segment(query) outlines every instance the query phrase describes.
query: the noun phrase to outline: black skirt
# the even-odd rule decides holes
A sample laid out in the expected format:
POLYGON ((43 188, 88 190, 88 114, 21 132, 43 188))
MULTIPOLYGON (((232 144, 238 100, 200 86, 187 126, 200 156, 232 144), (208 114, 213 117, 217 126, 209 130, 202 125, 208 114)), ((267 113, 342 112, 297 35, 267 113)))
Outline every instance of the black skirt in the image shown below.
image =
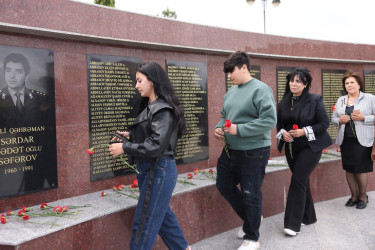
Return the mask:
POLYGON ((373 163, 371 159, 371 155, 372 147, 365 147, 361 145, 355 137, 345 137, 341 146, 341 153, 343 169, 349 172, 354 173, 365 173, 373 171, 373 163))

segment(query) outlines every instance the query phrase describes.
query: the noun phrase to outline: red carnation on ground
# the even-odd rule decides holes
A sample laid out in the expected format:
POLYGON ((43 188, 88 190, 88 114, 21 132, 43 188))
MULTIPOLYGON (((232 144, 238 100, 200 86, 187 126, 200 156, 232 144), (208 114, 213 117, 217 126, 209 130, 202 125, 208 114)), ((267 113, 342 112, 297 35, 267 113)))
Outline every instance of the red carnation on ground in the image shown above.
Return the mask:
POLYGON ((14 214, 10 209, 7 213, 8 217, 9 216, 14 214))
POLYGON ((23 216, 23 220, 29 220, 29 216, 25 215, 23 216))
POLYGON ((1 217, 0 220, 2 224, 5 224, 7 220, 6 219, 5 217, 1 217))
POLYGON ((297 130, 298 129, 298 125, 294 124, 293 125, 293 130, 297 130))
POLYGON ((107 194, 103 191, 101 194, 102 197, 106 196, 107 194))
POLYGON ((209 169, 209 173, 213 174, 214 173, 213 169, 209 169))
POLYGON ((187 174, 188 179, 192 179, 193 177, 193 175, 189 173, 188 176, 187 174))
POLYGON ((224 125, 224 127, 228 127, 227 128, 231 126, 231 121, 228 119, 226 119, 224 125))
POLYGON ((341 149, 337 148, 336 151, 337 152, 341 152, 341 149))
POLYGON ((62 208, 59 206, 55 207, 54 208, 54 212, 63 212, 63 208, 62 208))
POLYGON ((70 209, 66 206, 63 206, 65 207, 62 207, 62 212, 70 211, 68 210, 70 209))
POLYGON ((194 171, 194 175, 198 174, 196 173, 199 172, 199 169, 195 169, 194 171))
POLYGON ((329 152, 327 150, 323 150, 322 153, 325 154, 329 152))
POLYGON ((43 211, 45 208, 47 208, 48 204, 47 206, 47 203, 42 203, 40 207, 43 211))
POLYGON ((131 188, 135 188, 138 187, 138 180, 136 179, 134 180, 133 181, 131 187, 131 188))
POLYGON ((24 215, 24 211, 22 210, 21 209, 18 213, 18 216, 23 216, 24 215))

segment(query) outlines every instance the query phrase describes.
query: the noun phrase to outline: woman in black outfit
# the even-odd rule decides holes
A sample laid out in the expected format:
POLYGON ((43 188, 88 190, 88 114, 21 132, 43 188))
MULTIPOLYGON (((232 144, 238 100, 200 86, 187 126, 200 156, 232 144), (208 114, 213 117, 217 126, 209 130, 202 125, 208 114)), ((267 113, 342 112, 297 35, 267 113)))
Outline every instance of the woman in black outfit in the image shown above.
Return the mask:
POLYGON ((329 119, 324 106, 321 95, 309 94, 312 78, 307 69, 303 68, 296 68, 286 76, 287 82, 285 92, 283 98, 278 105, 277 114, 277 137, 279 140, 278 149, 280 152, 285 144, 285 153, 288 164, 292 173, 285 212, 284 223, 284 233, 291 236, 295 236, 300 230, 302 223, 306 225, 314 223, 317 221, 312 197, 310 189, 309 177, 321 158, 322 150, 332 144, 332 140, 327 132, 329 125, 329 119))

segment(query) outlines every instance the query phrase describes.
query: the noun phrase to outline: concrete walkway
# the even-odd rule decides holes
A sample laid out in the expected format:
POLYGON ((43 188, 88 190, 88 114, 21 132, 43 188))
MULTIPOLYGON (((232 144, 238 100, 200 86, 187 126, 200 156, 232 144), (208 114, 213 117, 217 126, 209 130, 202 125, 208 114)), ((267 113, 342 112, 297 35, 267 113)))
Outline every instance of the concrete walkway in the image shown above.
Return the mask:
MULTIPOLYGON (((302 226, 301 233, 294 237, 286 236, 283 232, 283 223, 284 213, 265 218, 262 222, 260 230, 260 249, 284 250, 291 249, 301 249, 344 250, 375 250, 375 191, 368 193, 369 199, 369 203, 366 208, 361 210, 354 207, 345 207, 344 205, 349 197, 344 197, 323 202, 316 203, 315 206, 318 220, 317 223, 307 226, 302 226)), ((211 250, 216 249, 235 250, 242 244, 242 240, 237 238, 237 234, 239 227, 196 243, 192 245, 192 250, 211 250)))

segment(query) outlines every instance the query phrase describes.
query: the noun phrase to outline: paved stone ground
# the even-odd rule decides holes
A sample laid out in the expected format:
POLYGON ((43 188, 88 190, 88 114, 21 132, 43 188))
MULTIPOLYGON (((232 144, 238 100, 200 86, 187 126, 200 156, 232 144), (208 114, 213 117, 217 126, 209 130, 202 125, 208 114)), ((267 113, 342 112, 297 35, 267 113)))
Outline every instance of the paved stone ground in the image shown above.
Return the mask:
MULTIPOLYGON (((301 233, 294 237, 286 236, 283 232, 283 221, 284 213, 265 218, 262 222, 260 230, 260 249, 278 250, 299 249, 316 250, 314 249, 329 250, 375 250, 375 191, 368 193, 369 199, 369 203, 365 209, 361 210, 354 207, 345 207, 344 205, 349 197, 344 197, 323 202, 316 203, 315 205, 318 221, 314 224, 306 226, 302 226, 301 233)), ((238 228, 231 230, 196 243, 192 245, 192 250, 203 250, 224 249, 226 250, 237 249, 243 241, 237 238, 238 228)))

